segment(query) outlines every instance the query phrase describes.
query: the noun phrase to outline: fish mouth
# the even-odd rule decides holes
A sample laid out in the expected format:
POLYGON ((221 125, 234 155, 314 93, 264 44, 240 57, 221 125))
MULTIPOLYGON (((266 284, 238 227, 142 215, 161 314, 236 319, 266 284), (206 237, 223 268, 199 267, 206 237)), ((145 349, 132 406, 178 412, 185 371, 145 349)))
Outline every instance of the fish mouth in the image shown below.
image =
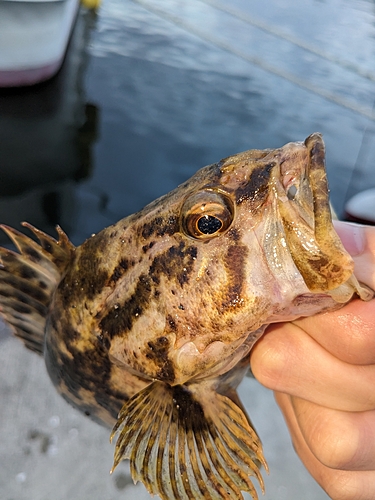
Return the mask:
POLYGON ((279 183, 276 187, 278 199, 286 204, 288 210, 298 219, 302 218, 313 231, 319 230, 319 225, 323 222, 331 224, 331 210, 329 202, 328 187, 325 165, 325 147, 321 134, 313 133, 302 143, 290 143, 280 149, 276 156, 279 164, 279 183))
POLYGON ((294 262, 310 291, 316 293, 328 293, 344 284, 353 275, 354 263, 350 256, 346 251, 333 227, 331 211, 329 201, 329 192, 325 164, 325 147, 321 134, 315 133, 307 138, 304 143, 287 145, 279 150, 280 177, 277 198, 278 215, 280 215, 287 245, 294 262))

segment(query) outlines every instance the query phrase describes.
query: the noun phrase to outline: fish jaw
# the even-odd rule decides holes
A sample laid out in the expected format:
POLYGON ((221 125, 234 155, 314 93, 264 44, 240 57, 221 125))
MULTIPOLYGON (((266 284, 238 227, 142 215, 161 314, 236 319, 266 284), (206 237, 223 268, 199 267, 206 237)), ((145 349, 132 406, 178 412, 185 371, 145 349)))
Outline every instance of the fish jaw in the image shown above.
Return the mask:
MULTIPOLYGON (((243 219, 242 225, 248 227, 248 237, 245 243, 254 254, 254 242, 258 241, 260 247, 264 253, 262 260, 266 259, 269 272, 281 286, 287 279, 287 286, 292 282, 303 280, 308 290, 298 292, 303 295, 308 292, 330 295, 337 303, 346 303, 355 292, 364 300, 370 299, 373 293, 358 283, 353 275, 354 265, 352 258, 346 251, 333 227, 329 199, 329 192, 325 164, 325 148, 322 136, 318 133, 313 133, 303 142, 290 143, 277 150, 271 150, 260 159, 256 167, 239 169, 239 161, 250 163, 246 158, 251 151, 223 161, 223 182, 235 189, 237 202, 237 217, 243 219), (245 211, 240 207, 245 204, 245 211), (252 179, 258 170, 257 177, 252 179)), ((262 270, 265 282, 268 275, 262 270)), ((278 290, 270 289, 272 294, 278 290)))

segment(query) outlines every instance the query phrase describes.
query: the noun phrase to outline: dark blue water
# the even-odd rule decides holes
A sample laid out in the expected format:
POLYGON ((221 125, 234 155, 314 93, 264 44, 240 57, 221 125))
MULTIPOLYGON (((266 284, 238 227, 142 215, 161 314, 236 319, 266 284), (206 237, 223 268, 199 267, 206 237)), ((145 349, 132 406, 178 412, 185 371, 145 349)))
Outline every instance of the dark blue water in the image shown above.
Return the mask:
POLYGON ((374 2, 368 1, 331 1, 271 2, 237 0, 232 2, 160 0, 154 1, 106 0, 97 15, 81 13, 63 69, 51 82, 28 89, 2 91, 0 97, 0 220, 16 226, 24 219, 50 232, 59 222, 77 244, 106 225, 139 209, 148 202, 173 188, 203 166, 240 151, 252 148, 278 147, 289 141, 302 140, 313 131, 321 131, 326 139, 328 170, 333 203, 340 215, 347 197, 375 183, 375 126, 374 122, 375 76, 374 2))

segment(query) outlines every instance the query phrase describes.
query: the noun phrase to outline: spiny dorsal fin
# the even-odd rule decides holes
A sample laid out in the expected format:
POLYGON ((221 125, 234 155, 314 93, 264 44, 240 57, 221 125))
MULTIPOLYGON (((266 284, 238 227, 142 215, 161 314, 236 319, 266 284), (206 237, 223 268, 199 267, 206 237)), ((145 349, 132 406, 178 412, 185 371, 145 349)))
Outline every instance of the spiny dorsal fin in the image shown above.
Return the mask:
POLYGON ((133 481, 142 481, 150 493, 159 495, 163 500, 197 499, 195 500, 243 499, 241 490, 249 492, 255 500, 259 497, 248 475, 257 477, 263 492, 264 486, 259 468, 261 464, 268 470, 263 454, 261 444, 245 413, 227 396, 219 394, 204 383, 172 387, 156 380, 134 396, 123 406, 116 424, 112 432, 111 439, 118 433, 112 472, 121 460, 129 458, 133 481))
POLYGON ((57 227, 58 241, 27 223, 22 224, 31 230, 38 239, 40 244, 23 234, 6 225, 0 225, 1 229, 8 235, 20 253, 0 247, 0 314, 12 328, 15 334, 23 340, 26 346, 35 351, 43 352, 44 332, 48 308, 53 292, 58 284, 64 271, 71 260, 74 248, 61 228, 57 227))

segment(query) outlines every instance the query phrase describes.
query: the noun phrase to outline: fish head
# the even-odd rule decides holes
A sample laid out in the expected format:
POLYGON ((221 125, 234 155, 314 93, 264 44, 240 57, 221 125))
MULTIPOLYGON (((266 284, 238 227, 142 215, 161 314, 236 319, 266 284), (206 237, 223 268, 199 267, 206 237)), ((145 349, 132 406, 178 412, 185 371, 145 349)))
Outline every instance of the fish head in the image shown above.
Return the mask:
POLYGON ((320 134, 314 134, 302 142, 290 143, 281 148, 272 150, 253 150, 235 155, 200 170, 188 181, 122 223, 121 239, 130 243, 132 260, 123 279, 119 279, 96 315, 98 336, 107 340, 112 360, 143 376, 165 381, 173 385, 183 383, 194 378, 213 376, 231 368, 245 355, 270 322, 289 320, 327 310, 349 300, 356 290, 352 281, 354 263, 343 247, 332 226, 324 161, 324 144, 320 134))

